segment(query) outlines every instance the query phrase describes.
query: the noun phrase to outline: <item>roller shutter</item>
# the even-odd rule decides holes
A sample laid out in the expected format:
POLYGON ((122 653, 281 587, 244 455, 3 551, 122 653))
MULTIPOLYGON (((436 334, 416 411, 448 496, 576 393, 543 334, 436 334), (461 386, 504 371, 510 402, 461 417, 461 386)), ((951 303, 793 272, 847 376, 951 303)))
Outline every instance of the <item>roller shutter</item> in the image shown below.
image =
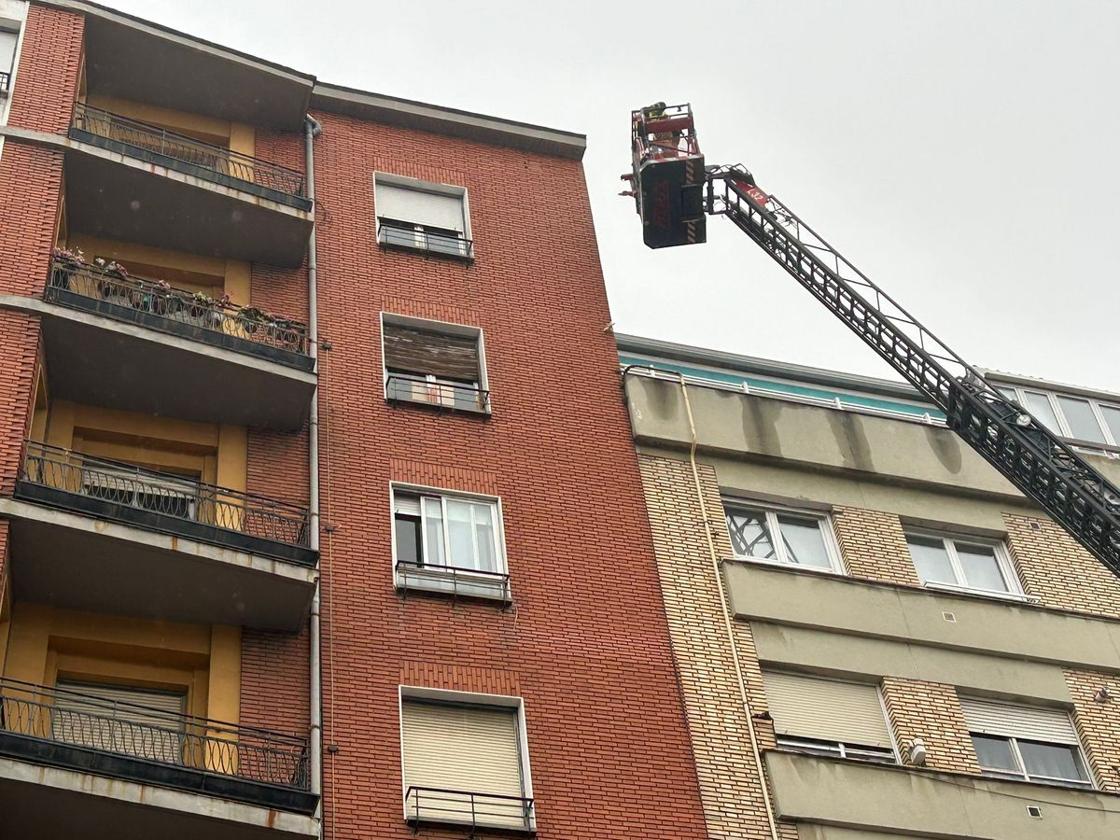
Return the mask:
POLYGON ((1078 744, 1077 736, 1069 714, 1060 710, 1021 706, 971 698, 962 698, 961 703, 969 731, 974 733, 1074 745, 1078 744))
POLYGON ((52 716, 52 738, 77 746, 129 755, 150 760, 179 764, 183 759, 185 694, 103 685, 91 685, 59 681, 52 716))
POLYGON ((467 382, 478 382, 480 377, 478 337, 446 333, 397 324, 386 320, 383 331, 385 370, 419 375, 431 375, 438 378, 467 382))
POLYGON ((462 196, 445 194, 383 182, 379 180, 376 185, 376 212, 378 217, 416 224, 422 226, 454 231, 465 236, 465 228, 462 196))
POLYGON ((768 672, 763 675, 766 695, 778 735, 889 749, 893 746, 876 687, 776 672, 768 672))

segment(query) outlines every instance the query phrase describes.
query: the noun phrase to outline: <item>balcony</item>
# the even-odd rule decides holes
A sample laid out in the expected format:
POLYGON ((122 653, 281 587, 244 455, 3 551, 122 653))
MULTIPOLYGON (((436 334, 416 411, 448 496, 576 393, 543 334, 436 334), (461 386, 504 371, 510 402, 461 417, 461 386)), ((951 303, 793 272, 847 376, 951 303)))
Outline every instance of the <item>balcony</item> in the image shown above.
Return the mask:
POLYGON ((378 216, 377 238, 379 245, 384 248, 421 252, 432 257, 453 259, 470 262, 474 259, 473 241, 465 237, 456 231, 433 228, 378 216))
POLYGON ((296 171, 99 109, 77 103, 69 131, 70 149, 67 156, 67 201, 71 229, 96 236, 129 241, 226 258, 232 258, 295 267, 303 260, 311 227, 311 200, 303 195, 303 176, 296 171))
POLYGON ((391 402, 419 404, 441 409, 486 414, 490 414, 490 402, 489 391, 472 384, 441 381, 427 377, 394 373, 386 376, 386 399, 391 402))
POLYGON ((75 691, 0 678, 0 801, 5 836, 127 837, 159 836, 167 840, 204 836, 212 838, 291 838, 310 835, 317 797, 311 790, 307 739, 102 698, 75 691))
POLYGON ((415 827, 424 824, 452 824, 468 826, 473 830, 490 829, 504 829, 508 831, 530 832, 534 830, 534 802, 531 798, 424 787, 410 786, 405 793, 406 820, 415 827))
POLYGON ((413 591, 449 595, 454 598, 493 600, 505 605, 512 603, 512 598, 509 574, 448 566, 420 564, 398 560, 396 567, 396 589, 406 592, 413 591))
POLYGON ((215 300, 206 295, 177 289, 162 281, 133 278, 113 263, 102 266, 86 263, 69 256, 54 261, 50 281, 44 293, 44 299, 74 309, 102 315, 126 322, 309 371, 313 368, 313 361, 307 353, 306 326, 300 322, 270 315, 252 307, 239 307, 223 299, 215 300))
POLYGON ((310 547, 307 509, 251 494, 205 484, 185 476, 161 473, 29 441, 12 499, 0 499, 0 514, 11 521, 12 539, 10 557, 15 598, 69 608, 151 618, 234 625, 289 632, 298 631, 307 618, 316 579, 316 553, 310 547))

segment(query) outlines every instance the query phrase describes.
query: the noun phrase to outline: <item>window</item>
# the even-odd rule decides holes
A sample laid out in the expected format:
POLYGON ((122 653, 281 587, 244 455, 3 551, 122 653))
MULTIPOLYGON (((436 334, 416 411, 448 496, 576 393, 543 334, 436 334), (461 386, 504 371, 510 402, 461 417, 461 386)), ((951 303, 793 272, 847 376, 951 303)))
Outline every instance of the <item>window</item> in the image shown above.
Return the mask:
POLYGON ((378 173, 375 177, 375 196, 378 242, 384 247, 392 247, 429 252, 436 255, 468 259, 474 256, 469 234, 466 192, 463 188, 420 181, 413 179, 378 173))
POLYGON ((489 393, 486 386, 482 333, 479 328, 413 319, 384 313, 382 317, 382 335, 386 398, 391 401, 413 402, 455 410, 489 413, 489 393))
POLYGON ((1120 403, 1113 404, 1095 399, 1058 393, 1034 388, 1006 385, 995 385, 997 389, 1006 397, 1018 403, 1054 434, 1083 443, 1112 446, 1120 446, 1120 403))
POLYGON ((895 748, 887 724, 882 702, 877 686, 779 672, 765 671, 762 676, 770 713, 773 717, 778 745, 800 751, 875 762, 898 763, 895 748))
POLYGON ((1021 706, 970 698, 961 698, 961 704, 982 772, 986 775, 1051 784, 1092 787, 1092 781, 1087 771, 1072 722, 1066 712, 1035 707, 1021 706))
POLYGON ((183 763, 185 694, 108 685, 78 683, 59 680, 57 684, 53 711, 51 715, 51 735, 54 740, 84 748, 123 754, 154 761, 177 764, 183 763))
POLYGON ((906 537, 910 553, 921 580, 927 585, 972 590, 1004 595, 1021 596, 1022 590, 1003 544, 976 538, 917 532, 909 532, 906 537))
POLYGON ((739 558, 794 565, 812 569, 842 572, 839 553, 827 515, 744 505, 734 501, 725 501, 725 516, 735 556, 739 558))
POLYGON ((0 26, 0 97, 5 97, 9 93, 11 76, 14 69, 14 59, 19 35, 18 31, 0 26))
POLYGON ((518 699, 424 691, 424 696, 411 696, 403 689, 401 707, 402 759, 405 816, 411 823, 445 822, 504 828, 531 830, 534 822, 524 737, 523 710, 518 699))
POLYGON ((444 494, 433 491, 393 488, 395 570, 398 587, 424 589, 476 597, 510 599, 499 505, 496 500, 479 497, 444 494))

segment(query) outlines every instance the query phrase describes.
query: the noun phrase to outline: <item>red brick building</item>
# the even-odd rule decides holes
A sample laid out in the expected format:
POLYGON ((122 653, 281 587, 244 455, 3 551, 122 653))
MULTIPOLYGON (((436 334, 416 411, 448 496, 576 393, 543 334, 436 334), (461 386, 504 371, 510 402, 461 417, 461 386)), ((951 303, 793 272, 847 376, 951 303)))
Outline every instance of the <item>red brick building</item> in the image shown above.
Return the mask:
POLYGON ((0 1, 0 201, 7 246, 0 255, 0 394, 6 426, 0 433, 0 587, 0 836, 367 838, 533 832, 544 838, 703 837, 705 827, 620 382, 582 165, 582 136, 323 84, 313 77, 78 0, 0 1))

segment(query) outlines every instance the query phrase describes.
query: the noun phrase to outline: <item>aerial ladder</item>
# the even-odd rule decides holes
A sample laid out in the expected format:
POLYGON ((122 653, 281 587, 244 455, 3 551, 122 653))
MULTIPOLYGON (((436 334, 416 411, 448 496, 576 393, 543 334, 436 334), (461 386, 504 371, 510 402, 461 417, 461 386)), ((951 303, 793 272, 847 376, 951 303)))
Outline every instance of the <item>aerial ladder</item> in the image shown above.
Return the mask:
POLYGON ((705 242, 707 216, 725 216, 945 414, 947 424, 1028 498, 1033 500, 1116 575, 1120 577, 1120 490, 1020 405, 990 386, 984 377, 857 268, 774 195, 760 189, 750 171, 741 165, 706 166, 697 140, 691 106, 659 103, 632 112, 633 171, 621 177, 631 185, 623 194, 635 197, 647 247, 656 248, 705 242))

